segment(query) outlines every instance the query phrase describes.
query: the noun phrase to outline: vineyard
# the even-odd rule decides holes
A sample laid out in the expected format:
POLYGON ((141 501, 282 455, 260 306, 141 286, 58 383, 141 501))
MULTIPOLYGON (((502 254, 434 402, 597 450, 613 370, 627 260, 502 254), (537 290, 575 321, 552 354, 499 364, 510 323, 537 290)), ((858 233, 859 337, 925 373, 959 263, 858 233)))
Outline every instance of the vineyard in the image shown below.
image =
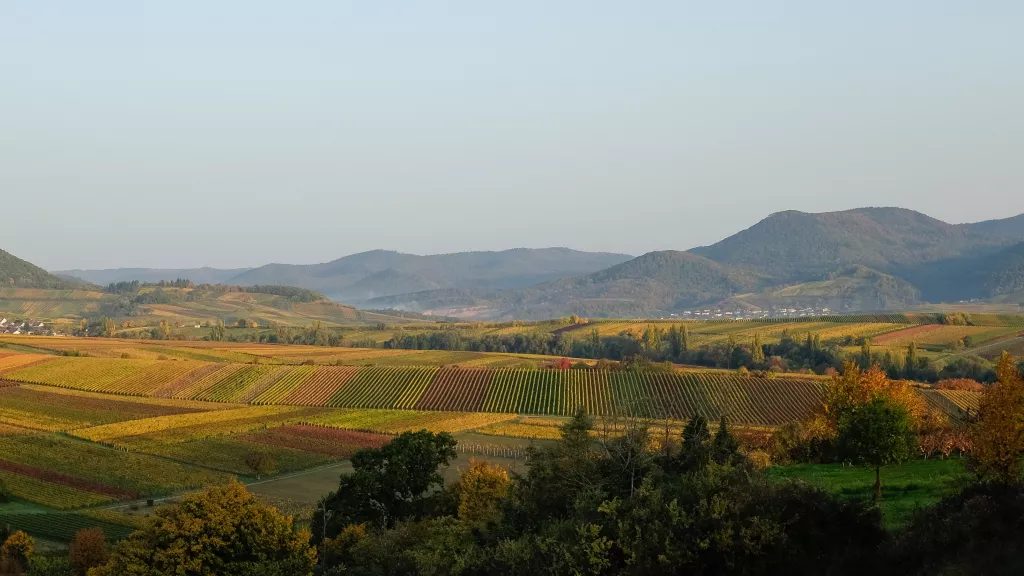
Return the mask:
POLYGON ((0 525, 10 526, 14 530, 22 530, 33 536, 61 542, 69 542, 79 530, 90 528, 100 528, 107 538, 115 541, 126 537, 135 529, 131 526, 99 519, 84 514, 74 513, 15 513, 7 514, 0 512, 0 525))
MULTIPOLYGON (((700 414, 712 419, 724 414, 739 424, 775 426, 805 415, 820 403, 821 381, 783 377, 770 380, 721 371, 681 372, 667 374, 576 370, 541 370, 477 368, 313 366, 282 366, 239 364, 203 364, 181 361, 157 361, 84 358, 62 358, 8 373, 9 380, 125 395, 144 395, 183 400, 275 406, 296 406, 345 408, 402 409, 531 414, 569 416, 579 406, 598 416, 634 414, 683 419, 700 414)), ((227 418, 222 415, 203 415, 202 418, 227 418)), ((57 423, 52 429, 66 429, 57 423)))

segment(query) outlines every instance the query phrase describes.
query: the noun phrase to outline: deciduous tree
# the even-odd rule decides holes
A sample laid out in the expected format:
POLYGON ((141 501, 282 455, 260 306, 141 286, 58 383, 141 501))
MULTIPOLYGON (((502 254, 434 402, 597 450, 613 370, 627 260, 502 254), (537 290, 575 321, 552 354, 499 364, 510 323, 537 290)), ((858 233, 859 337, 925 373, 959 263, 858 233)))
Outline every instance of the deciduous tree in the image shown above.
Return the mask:
POLYGON ((484 524, 499 520, 501 514, 500 503, 507 494, 510 483, 507 471, 500 466, 489 464, 485 461, 472 459, 468 469, 462 473, 459 485, 459 502, 458 515, 459 519, 473 525, 484 524))
POLYGON ((837 444, 840 454, 851 461, 873 467, 875 471, 874 497, 876 501, 881 495, 880 468, 884 466, 901 462, 909 458, 913 453, 915 446, 914 432, 909 411, 902 405, 883 397, 875 397, 869 403, 858 406, 843 415, 839 423, 837 438, 837 444))
POLYGON ((109 562, 110 552, 106 538, 102 530, 97 528, 79 530, 75 535, 69 546, 69 562, 72 572, 76 576, 86 576, 89 569, 101 566, 109 562))
POLYGON ((1024 457, 1024 383, 1014 364, 1014 357, 1004 352, 996 368, 998 381, 986 388, 980 404, 979 420, 971 430, 973 449, 969 463, 970 468, 982 479, 1007 484, 1019 483, 1022 478, 1021 462, 1024 457))
POLYGON ((7 565, 9 570, 15 574, 20 574, 25 572, 28 568, 30 559, 34 550, 34 542, 28 534, 19 530, 10 535, 0 547, 0 561, 7 565))

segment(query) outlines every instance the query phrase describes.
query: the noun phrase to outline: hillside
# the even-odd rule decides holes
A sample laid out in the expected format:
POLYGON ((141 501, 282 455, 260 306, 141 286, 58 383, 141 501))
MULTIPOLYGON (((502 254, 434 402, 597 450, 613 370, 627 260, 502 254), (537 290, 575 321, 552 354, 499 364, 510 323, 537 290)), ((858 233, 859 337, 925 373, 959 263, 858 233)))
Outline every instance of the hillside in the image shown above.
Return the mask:
POLYGON ((11 287, 60 289, 69 287, 74 283, 60 278, 35 265, 14 256, 6 251, 0 250, 0 285, 11 287))
POLYGON ((465 307, 479 307, 477 317, 540 319, 574 313, 587 316, 622 317, 658 314, 681 307, 724 298, 736 293, 754 290, 760 286, 761 279, 757 274, 731 269, 691 253, 675 251, 662 251, 650 253, 592 274, 561 279, 524 289, 496 291, 434 291, 370 300, 371 305, 431 310, 465 307))
POLYGON ((937 279, 926 292, 937 300, 972 299, 991 299, 1024 292, 1024 242, 1022 242, 980 258, 965 260, 954 265, 948 265, 936 273, 937 279))

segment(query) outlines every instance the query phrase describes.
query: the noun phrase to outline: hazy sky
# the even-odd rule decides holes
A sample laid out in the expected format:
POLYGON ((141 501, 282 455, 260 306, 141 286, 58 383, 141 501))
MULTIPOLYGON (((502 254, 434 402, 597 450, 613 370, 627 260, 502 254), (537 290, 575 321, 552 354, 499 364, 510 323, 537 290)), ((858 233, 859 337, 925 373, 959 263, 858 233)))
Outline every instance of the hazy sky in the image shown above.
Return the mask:
POLYGON ((955 223, 1024 213, 1024 1, 802 2, 400 1, 193 2, 0 0, 0 247, 47 268, 249 266, 270 262, 311 263, 377 247, 417 253, 552 246, 634 253, 709 244, 780 210, 826 211, 872 204, 910 207, 955 223))

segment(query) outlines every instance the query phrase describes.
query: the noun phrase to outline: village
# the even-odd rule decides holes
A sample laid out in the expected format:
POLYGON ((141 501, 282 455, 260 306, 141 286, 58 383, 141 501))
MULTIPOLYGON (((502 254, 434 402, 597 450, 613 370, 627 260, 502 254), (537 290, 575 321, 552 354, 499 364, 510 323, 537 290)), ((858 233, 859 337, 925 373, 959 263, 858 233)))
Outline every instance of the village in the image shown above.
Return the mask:
POLYGON ((0 318, 0 334, 9 335, 52 335, 54 334, 51 328, 41 321, 23 320, 10 320, 6 318, 0 318))
POLYGON ((813 307, 795 308, 777 307, 769 310, 755 309, 735 309, 731 310, 719 308, 713 309, 685 310, 669 315, 674 318, 705 320, 746 320, 770 318, 798 318, 830 315, 836 313, 829 308, 825 307, 813 307))

